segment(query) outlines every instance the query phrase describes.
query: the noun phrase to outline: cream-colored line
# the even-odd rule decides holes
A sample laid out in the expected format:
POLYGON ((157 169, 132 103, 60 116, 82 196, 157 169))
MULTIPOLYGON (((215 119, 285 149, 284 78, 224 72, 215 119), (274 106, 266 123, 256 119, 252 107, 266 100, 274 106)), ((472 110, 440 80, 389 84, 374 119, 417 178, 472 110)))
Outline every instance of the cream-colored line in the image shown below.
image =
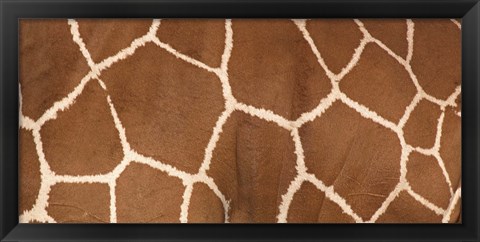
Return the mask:
POLYGON ((411 19, 407 19, 406 21, 407 27, 407 38, 408 48, 406 60, 406 64, 409 65, 413 56, 413 51, 414 33, 414 23, 411 19))
MULTIPOLYGON (((70 25, 70 29, 73 39, 74 42, 79 46, 80 50, 87 62, 89 67, 93 70, 95 69, 95 64, 88 50, 87 49, 85 44, 82 38, 80 37, 79 26, 77 21, 73 19, 68 19, 68 24, 70 25)), ((97 75, 100 73, 96 73, 97 75)))
POLYGON ((19 119, 20 127, 27 130, 32 131, 33 129, 37 129, 39 128, 36 123, 35 121, 34 121, 30 118, 26 116, 21 115, 19 119))
POLYGON ((180 222, 183 223, 187 223, 188 221, 188 212, 190 201, 192 195, 193 189, 193 184, 187 184, 182 197, 183 199, 183 201, 181 205, 180 222))
POLYGON ((381 215, 385 213, 391 203, 399 196, 400 192, 406 189, 405 186, 406 185, 399 182, 394 189, 388 196, 377 211, 376 211, 368 221, 368 223, 372 223, 376 222, 381 215))
POLYGON ((36 122, 38 126, 41 126, 46 122, 50 120, 56 119, 58 111, 63 111, 69 108, 75 101, 78 96, 82 93, 85 86, 94 76, 95 75, 93 71, 91 71, 84 77, 83 77, 79 84, 75 87, 73 91, 68 94, 67 96, 56 102, 48 109, 44 112, 44 113, 36 122))
POLYGON ((422 99, 422 95, 421 94, 417 92, 417 93, 414 97, 411 102, 406 108, 404 114, 401 118, 397 126, 401 129, 403 129, 411 114, 415 108, 422 99))
POLYGON ((455 19, 450 19, 460 30, 461 28, 461 23, 455 19))
POLYGON ((314 185, 320 190, 324 192, 326 197, 338 205, 339 205, 343 212, 350 216, 354 219, 356 223, 363 223, 363 222, 362 218, 353 211, 351 207, 345 200, 345 199, 335 192, 333 186, 329 186, 327 187, 322 181, 318 179, 312 174, 307 174, 306 176, 306 180, 310 182, 314 185))
POLYGON ((202 174, 204 173, 209 169, 214 150, 222 132, 223 126, 226 122, 227 120, 234 110, 233 108, 225 109, 217 121, 215 126, 213 129, 212 135, 206 148, 203 161, 198 173, 202 174))
POLYGON ((221 64, 220 68, 224 73, 228 73, 228 64, 231 54, 233 47, 233 36, 232 23, 230 19, 226 19, 225 22, 225 44, 224 51, 222 55, 221 64))
POLYGON ((402 136, 401 144, 402 148, 400 160, 400 175, 399 182, 401 185, 405 185, 407 182, 406 176, 408 171, 407 167, 407 163, 409 159, 409 157, 412 151, 412 149, 405 145, 403 137, 402 136))
POLYGON ((353 69, 353 67, 357 64, 364 49, 367 44, 372 41, 369 35, 365 35, 360 41, 359 45, 355 48, 354 53, 352 57, 345 67, 343 67, 340 73, 336 74, 331 71, 328 67, 321 55, 312 38, 306 27, 307 20, 301 20, 295 19, 291 21, 293 21, 301 32, 305 40, 306 40, 315 56, 316 56, 317 60, 320 65, 324 70, 331 81, 333 85, 340 80, 353 69))
POLYGON ((127 140, 126 133, 126 131, 121 122, 119 118, 115 108, 112 102, 110 95, 107 96, 107 100, 111 113, 112 117, 114 121, 115 128, 117 129, 121 143, 124 155, 125 154, 127 154, 131 149, 130 145, 127 140))
POLYGON ((19 85, 18 89, 19 101, 18 106, 19 104, 19 111, 21 117, 23 113, 22 106, 23 108, 23 98, 21 89, 21 85, 19 82, 18 86, 19 85))
POLYGON ((442 223, 449 223, 451 216, 452 211, 454 210, 456 205, 460 200, 462 191, 460 186, 455 192, 454 196, 451 199, 448 207, 446 211, 442 220, 442 223))
POLYGON ((439 99, 429 94, 427 94, 422 88, 422 94, 425 99, 440 106, 440 107, 448 105, 446 103, 446 101, 439 99))
POLYGON ((109 187, 110 195, 110 207, 109 205, 110 211, 110 223, 117 223, 117 217, 116 198, 116 182, 115 180, 108 183, 109 187))
POLYGON ((417 91, 422 97, 423 98, 429 101, 442 107, 443 106, 445 106, 446 101, 442 100, 441 100, 430 95, 425 92, 419 83, 417 78, 413 71, 411 66, 409 65, 405 65, 405 69, 406 69, 417 90, 417 91))
POLYGON ((399 63, 404 66, 406 65, 406 60, 402 58, 402 57, 398 55, 389 48, 381 41, 377 39, 372 37, 373 39, 373 41, 372 42, 376 44, 381 48, 384 50, 399 63))
POLYGON ((453 190, 451 180, 449 175, 446 169, 445 164, 443 160, 443 159, 437 151, 434 155, 441 169, 445 180, 449 187, 450 194, 453 196, 453 190))
POLYGON ((436 159, 441 169, 445 179, 449 187, 450 192, 453 197, 453 190, 450 177, 446 169, 445 164, 440 154, 441 143, 442 129, 445 116, 445 111, 443 111, 438 119, 436 136, 434 144, 432 148, 433 152, 433 155, 436 159))
POLYGON ((400 160, 400 177, 399 181, 391 193, 387 197, 386 199, 368 221, 368 223, 374 223, 381 215, 385 213, 388 208, 393 200, 398 196, 401 191, 405 190, 408 184, 406 179, 407 169, 407 162, 409 158, 410 153, 412 152, 412 148, 406 145, 404 138, 399 134, 400 141, 402 148, 400 160))
POLYGON ((199 180, 199 182, 201 182, 207 185, 221 201, 223 205, 224 209, 224 215, 225 223, 229 223, 229 216, 230 202, 222 193, 219 189, 215 182, 214 182, 213 178, 206 176, 205 177, 199 180))
POLYGON ((424 155, 429 156, 435 156, 433 155, 437 152, 431 148, 427 149, 420 147, 414 147, 410 145, 408 146, 417 152, 424 155))
POLYGON ((28 117, 23 114, 23 98, 21 89, 21 85, 19 82, 19 127, 27 130, 31 131, 35 129, 39 129, 39 128, 34 120, 28 117))
POLYGON ((406 190, 413 198, 419 202, 424 206, 437 214, 443 216, 445 212, 445 210, 439 207, 432 203, 422 196, 418 194, 408 185, 406 189, 406 190))
POLYGON ((131 150, 128 154, 124 154, 124 157, 122 161, 111 171, 109 175, 111 175, 111 179, 114 180, 118 179, 130 163, 134 162, 134 158, 132 154, 131 155, 132 151, 131 150))
POLYGON ((304 39, 307 41, 310 46, 312 51, 317 58, 318 61, 320 65, 324 70, 331 81, 335 80, 336 78, 335 74, 329 69, 322 57, 308 31, 306 28, 306 20, 304 20, 294 19, 293 21, 296 25, 303 35, 304 39))
POLYGON ((38 157, 39 155, 40 169, 41 175, 43 181, 43 178, 48 179, 49 182, 53 181, 53 176, 55 175, 53 171, 51 171, 50 167, 45 157, 45 155, 43 149, 43 144, 41 139, 40 130, 36 129, 32 132, 37 153, 38 157))
POLYGON ((235 106, 235 110, 238 110, 250 115, 254 117, 257 117, 264 120, 275 123, 281 127, 290 131, 293 129, 293 122, 288 120, 281 116, 274 113, 273 111, 260 108, 253 107, 253 106, 238 102, 235 106))
POLYGON ((138 38, 133 41, 130 45, 130 46, 125 48, 121 50, 116 54, 105 59, 99 63, 97 64, 97 68, 100 72, 110 67, 115 63, 119 61, 123 60, 130 56, 134 54, 138 48, 145 46, 148 43, 153 42, 154 38, 150 35, 145 35, 143 36, 138 38))
POLYGON ((106 174, 92 175, 81 175, 77 176, 71 175, 56 175, 51 178, 57 183, 99 183, 108 184, 111 180, 112 176, 110 172, 106 174))
POLYGON ((156 36, 158 30, 161 23, 161 19, 154 19, 153 18, 152 23, 147 34, 145 35, 148 36, 152 36, 152 37, 156 36))
POLYGON ((22 219, 25 221, 29 221, 36 220, 40 222, 46 222, 49 220, 48 215, 46 209, 48 205, 49 194, 51 187, 55 184, 55 180, 51 178, 55 175, 51 170, 45 158, 43 151, 43 144, 41 140, 40 131, 39 129, 34 129, 33 132, 34 141, 37 153, 39 157, 41 178, 41 182, 39 191, 34 205, 31 211, 24 213, 22 219))
POLYGON ((291 131, 292 141, 293 139, 295 149, 294 152, 297 158, 295 168, 298 174, 304 174, 307 172, 307 168, 305 164, 305 159, 304 152, 299 133, 299 130, 296 128, 291 131))
POLYGON ((158 37, 153 37, 155 38, 152 38, 153 43, 154 43, 161 48, 172 54, 177 58, 184 60, 186 62, 191 64, 195 66, 216 74, 218 69, 217 68, 213 68, 195 59, 185 55, 179 52, 170 46, 170 45, 160 41, 158 37))
POLYGON ((131 42, 130 46, 127 47, 121 50, 114 55, 106 58, 97 65, 97 68, 100 72, 108 68, 118 61, 123 60, 132 55, 133 55, 138 48, 144 46, 148 43, 152 42, 156 38, 155 34, 160 25, 160 20, 154 19, 151 25, 147 34, 136 39, 131 42))
POLYGON ((442 110, 443 109, 447 106, 456 107, 458 106, 455 101, 461 93, 461 85, 458 85, 455 89, 453 93, 446 99, 443 105, 441 105, 442 110))
POLYGON ((345 75, 346 75, 356 66, 360 59, 361 55, 363 52, 367 44, 371 42, 371 41, 368 37, 364 36, 361 40, 359 45, 354 51, 354 53, 351 59, 347 65, 343 68, 342 69, 340 73, 336 75, 334 80, 338 81, 342 80, 345 75))
POLYGON ((231 54, 233 47, 233 37, 232 22, 228 18, 225 22, 225 43, 224 50, 222 56, 220 68, 215 71, 220 80, 222 85, 222 91, 226 104, 225 103, 227 110, 231 106, 235 106, 236 100, 233 96, 231 87, 229 83, 228 68, 228 64, 231 54))
POLYGON ((369 41, 374 43, 376 44, 384 50, 392 57, 398 61, 401 65, 405 66, 407 62, 406 61, 406 60, 401 57, 389 48, 381 41, 372 36, 361 21, 358 19, 354 19, 355 23, 358 25, 360 30, 369 41))
POLYGON ((293 126, 297 128, 301 127, 303 125, 308 122, 310 122, 319 117, 329 108, 333 105, 334 102, 339 99, 339 94, 338 89, 333 88, 331 93, 329 93, 326 97, 321 100, 320 101, 319 105, 309 112, 304 113, 300 115, 300 117, 296 120, 294 122, 293 126))
POLYGON ((372 120, 377 123, 397 133, 401 132, 401 131, 397 126, 397 125, 387 120, 379 115, 375 112, 362 105, 355 101, 351 100, 348 96, 343 93, 340 93, 340 99, 343 103, 347 105, 356 111, 362 116, 365 118, 372 120))
POLYGON ((291 181, 286 193, 281 196, 281 202, 279 206, 279 211, 277 217, 277 222, 280 223, 287 223, 288 213, 290 206, 291 203, 295 194, 301 187, 301 186, 305 180, 300 174, 296 174, 298 175, 291 181))
POLYGON ((441 145, 442 128, 445 117, 445 112, 443 111, 440 115, 440 116, 437 120, 436 134, 434 144, 432 148, 432 150, 434 150, 437 152, 439 152, 441 145))
POLYGON ((189 180, 191 180, 192 175, 183 171, 179 170, 172 166, 155 160, 152 158, 144 156, 133 151, 132 150, 133 162, 149 165, 151 167, 167 173, 169 176, 176 177, 184 181, 189 180))
POLYGON ((97 81, 104 91, 107 91, 107 89, 106 85, 101 79, 97 78, 97 81))

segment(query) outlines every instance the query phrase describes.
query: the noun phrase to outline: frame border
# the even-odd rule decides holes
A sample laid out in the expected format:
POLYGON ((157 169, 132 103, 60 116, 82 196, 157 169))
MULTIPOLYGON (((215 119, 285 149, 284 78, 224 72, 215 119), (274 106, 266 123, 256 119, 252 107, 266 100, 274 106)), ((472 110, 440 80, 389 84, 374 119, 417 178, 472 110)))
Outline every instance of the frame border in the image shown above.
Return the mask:
POLYGON ((480 205, 480 84, 480 3, 476 0, 258 0, 79 0, 0 0, 0 169, 0 241, 138 241, 143 240, 174 241, 244 241, 248 240, 263 241, 333 241, 346 240, 383 241, 391 240, 444 241, 480 241, 480 225, 479 219, 480 205), (18 72, 18 18, 153 18, 157 17, 205 18, 282 18, 345 17, 352 18, 371 17, 382 18, 401 17, 406 18, 445 17, 462 18, 462 207, 462 224, 447 225, 427 224, 277 224, 185 224, 103 224, 99 225, 87 224, 76 225, 68 224, 18 224, 18 72))

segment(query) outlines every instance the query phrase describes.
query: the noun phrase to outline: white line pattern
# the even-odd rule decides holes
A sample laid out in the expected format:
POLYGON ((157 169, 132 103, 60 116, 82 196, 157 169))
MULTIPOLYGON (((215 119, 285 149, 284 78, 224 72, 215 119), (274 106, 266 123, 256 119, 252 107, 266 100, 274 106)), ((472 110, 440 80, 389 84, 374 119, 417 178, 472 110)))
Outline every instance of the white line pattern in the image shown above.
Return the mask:
MULTIPOLYGON (((20 90, 20 127, 32 132, 40 163, 41 185, 38 196, 32 209, 24 212, 20 215, 20 222, 24 223, 33 221, 55 223, 54 219, 47 214, 50 187, 58 183, 99 183, 108 184, 110 191, 110 223, 117 223, 116 198, 116 180, 131 162, 144 164, 164 172, 170 176, 181 179, 185 188, 179 218, 182 223, 188 222, 189 205, 195 183, 205 183, 223 203, 225 218, 225 222, 229 222, 229 213, 230 201, 219 189, 214 180, 206 174, 211 164, 213 152, 220 137, 224 125, 234 111, 239 111, 275 124, 289 131, 295 145, 296 169, 297 175, 291 182, 286 193, 281 196, 282 200, 278 209, 277 222, 283 223, 288 222, 288 211, 294 196, 304 182, 309 182, 325 194, 326 198, 337 204, 344 213, 352 217, 356 223, 373 223, 384 213, 400 192, 405 191, 420 203, 437 214, 443 216, 442 222, 448 222, 452 211, 461 196, 461 187, 454 192, 450 179, 439 151, 446 106, 457 107, 455 100, 461 92, 460 86, 445 100, 440 100, 426 93, 418 82, 410 64, 413 55, 414 21, 406 20, 408 51, 406 59, 397 55, 383 43, 371 35, 360 20, 354 19, 363 36, 350 61, 338 74, 333 73, 328 67, 317 48, 306 27, 307 20, 293 20, 332 83, 332 90, 313 110, 304 113, 296 120, 289 120, 271 111, 245 104, 235 100, 229 83, 228 64, 234 44, 234 39, 231 20, 225 20, 225 44, 220 67, 212 67, 177 51, 168 44, 161 41, 156 35, 161 22, 157 19, 153 20, 149 31, 143 36, 132 41, 129 47, 121 50, 116 54, 96 63, 92 60, 91 55, 81 37, 77 20, 68 19, 73 40, 78 46, 91 70, 70 93, 47 109, 36 122, 22 113, 22 96, 20 90), (125 130, 109 95, 106 85, 99 77, 100 73, 117 62, 134 54, 137 49, 150 42, 167 51, 176 57, 197 67, 213 73, 219 77, 225 102, 225 109, 219 117, 212 131, 212 135, 205 149, 204 159, 197 174, 191 174, 141 154, 132 149, 127 139, 125 130), (342 102, 364 117, 389 129, 397 134, 402 148, 400 161, 400 175, 399 182, 371 218, 363 218, 356 214, 346 200, 338 194, 333 186, 327 186, 313 174, 307 171, 299 128, 319 117, 336 101, 342 102), (50 168, 44 154, 40 131, 45 123, 56 118, 58 112, 68 109, 82 93, 85 85, 92 80, 96 80, 103 90, 107 92, 107 100, 122 146, 124 158, 110 173, 87 176, 75 176, 57 175, 50 168), (418 92, 407 107, 403 116, 397 124, 385 119, 369 108, 351 99, 339 89, 339 83, 357 64, 367 44, 377 44, 405 68, 418 92), (408 157, 414 151, 426 155, 433 156, 438 162, 452 195, 450 205, 444 209, 437 206, 412 190, 406 178, 408 157), (435 143, 431 149, 425 149, 409 146, 403 136, 403 129, 416 105, 424 99, 439 105, 442 111, 438 121, 435 143)), ((451 20, 454 24, 461 28, 459 21, 451 20)))

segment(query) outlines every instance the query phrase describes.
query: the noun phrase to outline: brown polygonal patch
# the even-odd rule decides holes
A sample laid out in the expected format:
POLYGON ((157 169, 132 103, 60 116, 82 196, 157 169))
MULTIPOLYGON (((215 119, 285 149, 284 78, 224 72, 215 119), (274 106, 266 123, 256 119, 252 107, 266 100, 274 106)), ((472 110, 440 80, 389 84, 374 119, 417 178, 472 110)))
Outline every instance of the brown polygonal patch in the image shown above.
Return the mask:
MULTIPOLYGON (((305 157, 305 161, 308 168, 313 173, 328 186, 333 184, 339 175, 347 175, 340 173, 347 161, 346 158, 355 154, 350 154, 355 143, 363 142, 365 147, 371 145, 374 149, 376 143, 386 139, 387 143, 376 147, 377 152, 383 152, 387 144, 396 144, 387 148, 393 151, 391 158, 396 161, 400 159, 400 145, 394 133, 371 121, 363 118, 354 110, 342 103, 337 101, 320 117, 311 122, 307 123, 300 128, 300 135, 302 140, 305 157), (382 137, 368 139, 368 133, 374 131, 386 134, 382 137)), ((364 160, 370 154, 364 154, 357 159, 364 160)), ((355 183, 356 179, 344 177, 355 183)))
POLYGON ((27 131, 21 128, 19 131, 19 177, 19 199, 18 197, 19 205, 19 213, 21 214, 25 211, 31 209, 35 203, 40 188, 41 178, 40 167, 40 163, 36 151, 36 147, 31 132, 27 131))
POLYGON ((409 160, 407 164, 407 180, 414 191, 439 207, 447 208, 450 200, 450 193, 449 186, 436 159, 431 156, 425 156, 418 153, 414 152, 409 155, 409 160))
POLYGON ((313 19, 308 21, 306 27, 310 34, 316 46, 329 69, 335 73, 339 73, 349 62, 352 58, 354 51, 360 44, 360 40, 362 39, 363 35, 359 29, 358 25, 351 19, 313 19))
POLYGON ((309 45, 293 22, 289 20, 245 20, 239 21, 233 20, 234 46, 229 64, 230 83, 235 97, 240 101, 253 106, 269 109, 289 119, 296 119, 301 113, 309 111, 318 105, 321 99, 330 92, 331 84, 324 71, 319 64, 309 45))
POLYGON ((224 107, 224 103, 220 81, 215 75, 181 60, 164 50, 152 44, 148 44, 138 49, 134 55, 118 63, 102 73, 102 78, 106 84, 120 119, 126 130, 126 135, 133 149, 142 154, 172 165, 181 170, 192 173, 197 173, 204 156, 204 150, 210 138, 214 126, 224 107))
POLYGON ((193 223, 223 223, 225 220, 224 208, 222 202, 208 186, 202 183, 198 183, 193 186, 193 190, 189 206, 188 222, 193 223))
POLYGON ((152 20, 134 19, 79 19, 78 22, 80 34, 85 43, 86 47, 90 53, 93 60, 98 63, 104 59, 116 54, 121 50, 128 47, 133 40, 142 36, 148 33, 149 28, 152 24, 152 20))
POLYGON ((181 180, 177 178, 168 176, 167 174, 143 164, 131 163, 117 180, 116 191, 117 221, 120 223, 124 222, 135 223, 157 223, 161 222, 168 223, 178 223, 180 215, 180 206, 182 203, 182 196, 184 188, 181 180))
POLYGON ((311 182, 304 182, 299 189, 294 195, 288 211, 288 216, 287 221, 290 223, 314 223, 318 221, 318 216, 323 203, 325 199, 325 194, 314 186, 311 182))
POLYGON ((312 122, 306 124, 299 130, 302 138, 306 164, 309 171, 313 173, 328 186, 333 184, 335 189, 352 207, 362 218, 369 218, 378 208, 398 182, 399 176, 401 147, 398 138, 395 133, 382 126, 362 117, 352 109, 340 102, 335 102, 323 115, 312 122))
POLYGON ((168 44, 178 51, 202 62, 212 67, 219 67, 220 65, 225 43, 225 20, 221 19, 207 19, 203 20, 193 19, 167 19, 162 21, 157 34, 160 40, 168 44))
POLYGON ((214 179, 220 190, 230 201, 230 222, 236 223, 267 222, 276 222, 276 217, 281 200, 281 195, 285 194, 289 185, 295 174, 295 162, 294 145, 289 132, 272 123, 235 111, 223 127, 223 131, 214 151, 210 169, 207 173, 214 179))
POLYGON ((22 19, 19 23, 19 81, 21 85, 21 91, 23 95, 23 113, 36 121, 54 102, 58 101, 74 89, 74 88, 87 73, 89 68, 77 45, 73 42, 69 26, 66 20, 26 20, 22 19))
POLYGON ((403 191, 392 202, 388 207, 384 214, 382 214, 376 222, 379 223, 440 223, 442 219, 442 216, 436 214, 410 196, 407 192, 403 191))
POLYGON ((118 132, 115 127, 108 103, 106 94, 97 82, 92 80, 85 87, 82 94, 77 99, 75 103, 68 109, 59 113, 57 118, 48 122, 42 127, 41 132, 45 156, 53 171, 58 174, 79 175, 88 175, 103 174, 112 171, 117 164, 123 159, 123 153, 118 132))
POLYGON ((442 134, 440 144, 440 155, 444 161, 447 172, 449 174, 453 189, 456 189, 459 185, 461 178, 461 119, 454 113, 452 109, 446 109, 445 113, 445 117, 442 129, 442 134))
POLYGON ((93 184, 67 184, 61 183, 53 186, 49 196, 47 211, 49 215, 59 223, 109 223, 110 209, 109 211, 110 202, 109 189, 108 185, 95 183, 93 184))
POLYGON ((407 25, 405 19, 383 19, 380 21, 376 19, 363 19, 361 20, 365 27, 373 37, 379 40, 387 46, 395 53, 401 57, 406 58, 408 50, 407 33, 407 25))
POLYGON ((415 147, 430 148, 434 145, 436 136, 438 120, 441 114, 441 111, 439 106, 424 99, 417 104, 417 105, 411 114, 407 122, 404 127, 404 136, 407 143, 415 147))
POLYGON ((411 62, 413 70, 417 77, 420 84, 427 93, 441 99, 446 99, 455 89, 461 82, 461 32, 456 25, 452 23, 449 19, 444 19, 440 20, 425 20, 415 21, 415 29, 413 58, 411 62))
POLYGON ((391 56, 377 45, 373 44, 367 44, 361 58, 356 67, 349 72, 340 83, 341 90, 349 97, 355 101, 366 106, 388 120, 395 122, 399 121, 411 101, 416 93, 416 89, 406 70, 391 56))
POLYGON ((318 217, 318 222, 321 223, 353 223, 355 222, 353 218, 343 212, 343 211, 337 204, 333 202, 329 199, 324 199, 321 208, 320 213, 318 217))

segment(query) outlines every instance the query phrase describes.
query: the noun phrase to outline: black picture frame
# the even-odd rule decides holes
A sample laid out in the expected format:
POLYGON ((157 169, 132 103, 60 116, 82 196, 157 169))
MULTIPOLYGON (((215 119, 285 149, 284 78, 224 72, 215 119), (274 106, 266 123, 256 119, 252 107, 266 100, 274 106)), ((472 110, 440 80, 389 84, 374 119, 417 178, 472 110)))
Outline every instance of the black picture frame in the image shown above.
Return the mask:
POLYGON ((480 181, 479 113, 480 94, 480 3, 476 0, 138 0, 35 0, 0 0, 0 35, 1 39, 0 62, 0 241, 181 241, 357 241, 479 241, 480 181), (96 225, 88 224, 78 225, 56 224, 18 224, 18 217, 18 54, 18 19, 23 18, 172 18, 182 18, 318 18, 322 17, 355 18, 367 17, 380 18, 400 17, 405 18, 462 18, 462 211, 462 224, 437 225, 431 224, 347 224, 211 224, 106 224, 96 225))

